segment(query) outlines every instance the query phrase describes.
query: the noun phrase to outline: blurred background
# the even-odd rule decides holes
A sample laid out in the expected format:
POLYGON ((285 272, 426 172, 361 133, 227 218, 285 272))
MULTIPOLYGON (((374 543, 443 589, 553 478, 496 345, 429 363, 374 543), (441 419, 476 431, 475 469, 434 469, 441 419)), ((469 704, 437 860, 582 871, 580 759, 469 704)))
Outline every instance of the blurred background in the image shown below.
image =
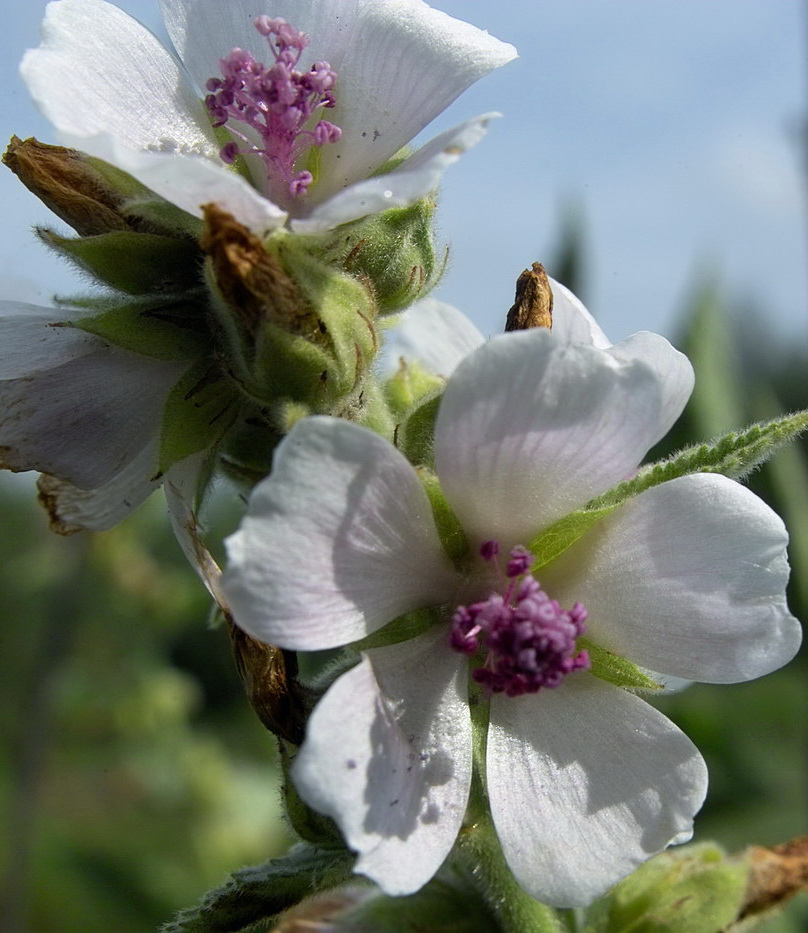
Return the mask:
MULTIPOLYGON (((661 331, 689 355, 697 371, 697 392, 667 445, 655 454, 808 404, 808 214, 806 210, 806 154, 808 7, 800 0, 576 0, 575 4, 529 0, 434 0, 438 6, 516 44, 522 57, 468 91, 422 135, 424 139, 478 112, 502 111, 485 140, 448 172, 441 199, 440 230, 453 252, 439 295, 466 311, 487 334, 501 330, 519 272, 537 258, 581 296, 614 341, 640 328, 661 331)), ((0 485, 0 930, 6 933, 150 932, 237 867, 279 853, 289 842, 278 816, 274 747, 244 701, 224 632, 209 628, 206 596, 172 541, 158 496, 112 533, 61 539, 49 533, 30 478, 1 475, 0 485)), ((755 683, 726 687, 695 686, 663 705, 703 751, 710 767, 710 796, 697 825, 697 838, 714 838, 732 851, 752 843, 772 845, 808 831, 808 663, 804 654, 788 668, 755 683)), ((43 303, 83 288, 35 242, 30 227, 54 219, 5 169, 0 176, 0 275, 2 296, 43 303)), ((752 479, 752 486, 782 514, 791 532, 791 610, 808 620, 808 461, 804 444, 783 452, 752 479)), ((35 45, 45 2, 29 0, 4 13, 0 66, 3 89, 0 131, 55 142, 49 127, 33 108, 15 70, 23 49, 35 45)), ((808 927, 808 898, 804 894, 769 930, 796 933, 808 927)), ((157 0, 122 0, 119 5, 163 36, 157 0)))

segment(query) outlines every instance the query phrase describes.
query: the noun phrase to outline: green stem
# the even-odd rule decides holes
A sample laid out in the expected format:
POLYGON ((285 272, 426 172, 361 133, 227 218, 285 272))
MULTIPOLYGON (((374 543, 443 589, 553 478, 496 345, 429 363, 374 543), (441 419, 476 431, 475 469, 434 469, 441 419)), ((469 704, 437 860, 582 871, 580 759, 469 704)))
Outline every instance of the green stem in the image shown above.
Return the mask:
POLYGON ((473 737, 473 772, 467 823, 461 831, 455 851, 456 866, 470 876, 492 910, 503 933, 563 933, 566 928, 555 910, 533 899, 519 885, 507 865, 491 819, 485 783, 485 761, 490 705, 490 699, 486 691, 474 682, 470 676, 470 703, 473 737))

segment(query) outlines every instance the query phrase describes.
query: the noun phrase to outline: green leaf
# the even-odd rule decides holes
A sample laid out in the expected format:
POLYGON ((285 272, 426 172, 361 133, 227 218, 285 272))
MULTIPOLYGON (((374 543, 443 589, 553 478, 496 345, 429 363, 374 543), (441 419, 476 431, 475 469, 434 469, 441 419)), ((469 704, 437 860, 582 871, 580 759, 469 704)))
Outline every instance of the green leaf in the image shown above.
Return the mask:
POLYGON ((663 685, 655 681, 630 661, 618 656, 595 644, 588 639, 583 637, 578 639, 577 644, 578 649, 587 649, 592 664, 591 673, 605 681, 626 689, 649 691, 659 691, 663 689, 663 685))
POLYGON ((738 916, 745 896, 749 867, 745 859, 729 858, 712 842, 662 853, 643 865, 587 910, 584 933, 708 933, 719 933, 738 916))
POLYGON ((163 474, 176 462, 196 452, 214 447, 234 421, 239 411, 240 397, 237 388, 222 375, 221 371, 207 360, 203 360, 189 369, 172 390, 168 397, 164 410, 158 476, 163 474))
POLYGON ((446 499, 437 476, 425 467, 419 467, 417 471, 419 478, 430 501, 437 532, 448 556, 454 561, 461 560, 468 552, 468 541, 461 525, 446 499))
POLYGON ((316 891, 333 887, 349 878, 354 857, 345 851, 317 848, 303 844, 292 849, 287 855, 261 865, 236 871, 223 887, 209 892, 197 906, 183 911, 172 921, 163 926, 162 933, 236 933, 263 921, 269 920, 316 891))
POLYGON ((44 243, 101 283, 119 291, 134 295, 182 292, 198 288, 201 283, 201 266, 198 249, 192 241, 154 234, 118 231, 87 237, 67 238, 45 228, 40 228, 36 231, 44 243))
POLYGON ((541 533, 529 543, 528 550, 537 558, 531 570, 535 571, 550 563, 563 553, 595 524, 612 513, 617 505, 610 505, 600 508, 594 507, 573 512, 558 521, 541 533))
POLYGON ((98 336, 116 346, 144 355, 159 359, 172 360, 192 359, 203 354, 207 349, 205 310, 202 305, 184 301, 157 301, 151 299, 146 301, 113 304, 106 300, 98 303, 100 311, 68 324, 98 336))
POLYGON ((782 447, 795 439, 808 428, 808 409, 751 426, 742 431, 730 433, 712 442, 689 447, 668 459, 643 467, 634 478, 620 484, 591 503, 588 508, 601 509, 614 506, 656 485, 692 473, 719 473, 734 479, 740 479, 771 457, 782 447))

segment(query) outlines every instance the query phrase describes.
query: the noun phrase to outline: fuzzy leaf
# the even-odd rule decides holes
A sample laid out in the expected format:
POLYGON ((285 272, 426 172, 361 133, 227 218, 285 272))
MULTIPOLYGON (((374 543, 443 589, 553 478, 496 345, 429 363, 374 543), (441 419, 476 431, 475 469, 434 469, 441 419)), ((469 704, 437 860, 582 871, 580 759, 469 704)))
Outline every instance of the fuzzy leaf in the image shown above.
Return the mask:
POLYGON ((580 638, 577 643, 577 647, 588 651, 592 665, 591 673, 600 679, 625 689, 657 692, 662 690, 662 685, 651 678, 633 663, 598 646, 585 638, 580 638))
POLYGON ((73 326, 98 336, 116 346, 144 355, 159 359, 172 360, 192 359, 205 352, 206 342, 203 331, 206 324, 204 306, 190 302, 166 302, 152 299, 144 302, 131 302, 124 304, 112 304, 106 301, 99 303, 99 313, 89 315, 65 326, 73 326))
POLYGON ((292 849, 287 855, 261 865, 236 871, 223 887, 209 892, 198 905, 183 911, 172 921, 163 926, 162 933, 236 933, 275 916, 316 891, 332 887, 346 880, 350 875, 353 856, 344 851, 317 848, 303 844, 292 849))
POLYGON ((753 425, 740 432, 732 432, 714 441, 687 448, 670 458, 641 468, 634 478, 620 484, 591 503, 588 507, 598 509, 614 506, 656 485, 692 473, 718 473, 739 480, 771 457, 782 447, 795 439, 808 428, 808 409, 753 425))
POLYGON ((239 395, 234 385, 222 375, 220 371, 208 361, 204 360, 190 368, 171 391, 164 409, 158 476, 163 474, 174 464, 192 454, 215 446, 235 420, 239 407, 239 395))
POLYGON ((69 261, 101 283, 119 291, 135 295, 174 292, 198 288, 201 280, 199 254, 195 245, 190 240, 145 233, 118 231, 88 237, 72 238, 63 237, 51 230, 40 228, 37 232, 43 242, 69 261))

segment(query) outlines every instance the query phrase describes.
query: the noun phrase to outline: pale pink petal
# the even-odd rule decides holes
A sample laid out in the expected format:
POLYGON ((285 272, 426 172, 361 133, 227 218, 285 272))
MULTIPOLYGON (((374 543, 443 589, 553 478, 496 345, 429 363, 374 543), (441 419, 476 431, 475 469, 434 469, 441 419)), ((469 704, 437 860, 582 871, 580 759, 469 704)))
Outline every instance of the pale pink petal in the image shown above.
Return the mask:
POLYGON ((369 652, 358 665, 336 681, 316 707, 308 723, 307 737, 293 766, 292 777, 303 799, 317 810, 335 818, 349 846, 360 854, 354 870, 376 882, 389 895, 404 895, 416 891, 434 875, 453 846, 466 809, 471 776, 471 727, 467 697, 467 659, 448 649, 445 630, 438 628, 408 642, 369 652))
POLYGON ((552 328, 554 335, 566 343, 582 343, 603 349, 613 346, 596 321, 580 300, 565 286, 549 277, 551 289, 553 295, 552 328))
POLYGON ((589 635, 598 644, 647 668, 690 680, 713 682, 738 682, 761 676, 787 663, 800 647, 801 631, 798 621, 789 613, 784 592, 789 574, 786 552, 788 537, 782 521, 762 500, 736 482, 716 474, 698 474, 677 479, 651 489, 624 504, 579 540, 565 555, 541 572, 542 582, 552 596, 568 606, 577 599, 587 606, 589 635))
POLYGON ((299 422, 277 449, 271 475, 255 488, 240 530, 227 541, 229 561, 223 586, 238 625, 257 639, 291 649, 315 650, 339 646, 359 639, 408 611, 444 602, 451 597, 458 580, 437 536, 429 501, 411 464, 387 441, 368 430, 342 420, 316 416, 299 422))
POLYGON ((558 907, 586 906, 651 856, 672 843, 686 841, 692 833, 692 819, 703 802, 707 787, 706 765, 694 745, 673 723, 638 697, 586 674, 571 674, 560 687, 517 698, 496 695, 492 700, 486 766, 491 813, 507 862, 522 887, 537 900, 558 907))

